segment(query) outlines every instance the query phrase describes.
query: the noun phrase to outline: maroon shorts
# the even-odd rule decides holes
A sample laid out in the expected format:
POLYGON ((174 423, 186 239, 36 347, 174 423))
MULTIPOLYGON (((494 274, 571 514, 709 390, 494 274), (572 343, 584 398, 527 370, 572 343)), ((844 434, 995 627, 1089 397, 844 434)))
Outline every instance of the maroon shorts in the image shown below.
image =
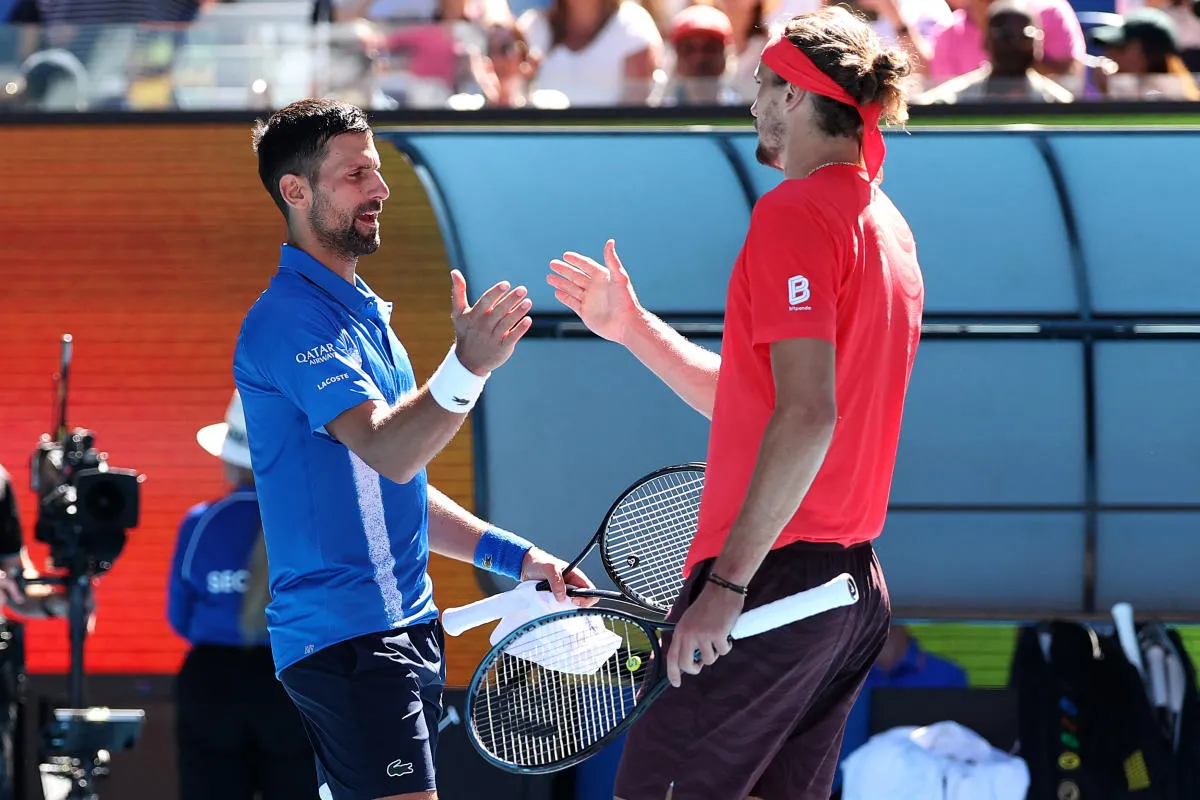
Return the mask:
MULTIPOLYGON (((684 675, 680 688, 667 688, 631 726, 625 742, 614 791, 621 800, 819 800, 829 799, 846 720, 870 669, 884 645, 891 622, 890 602, 879 563, 869 543, 848 549, 832 544, 795 543, 770 552, 750 584, 745 610, 821 584, 846 571, 859 587, 859 602, 735 643, 729 653, 695 675, 684 675)), ((675 621, 702 590, 726 591, 704 581, 711 559, 695 567, 668 619, 675 621)), ((669 647, 669 634, 664 637, 663 652, 669 647)))

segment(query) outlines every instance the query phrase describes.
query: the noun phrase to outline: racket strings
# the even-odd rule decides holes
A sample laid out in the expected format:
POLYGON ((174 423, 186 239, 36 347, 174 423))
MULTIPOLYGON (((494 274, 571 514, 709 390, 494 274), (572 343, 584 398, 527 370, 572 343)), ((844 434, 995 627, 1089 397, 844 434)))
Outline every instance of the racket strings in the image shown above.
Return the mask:
POLYGON ((660 497, 645 505, 641 513, 654 516, 644 516, 639 520, 631 520, 627 527, 632 533, 626 537, 626 547, 617 547, 617 551, 625 551, 625 559, 617 561, 614 567, 623 572, 628 572, 621 567, 633 568, 626 581, 628 587, 663 611, 668 610, 676 599, 683 583, 682 568, 696 528, 696 510, 690 497, 680 494, 660 497))
POLYGON ((611 516, 605 534, 605 553, 611 570, 630 592, 653 607, 665 612, 672 606, 684 582, 682 571, 697 525, 700 500, 704 483, 704 472, 697 470, 680 470, 656 477, 631 492, 611 516))
POLYGON ((496 653, 482 680, 478 682, 472 709, 472 723, 479 744, 497 760, 524 767, 544 766, 562 762, 588 749, 620 724, 636 707, 638 692, 648 673, 650 645, 645 629, 628 621, 604 617, 604 625, 621 639, 618 647, 596 668, 595 651, 588 655, 586 643, 581 643, 579 634, 554 628, 555 622, 535 627, 496 653), (520 656, 508 651, 518 648, 520 656))
POLYGON ((660 562, 670 561, 671 549, 649 549, 647 545, 670 544, 677 546, 694 531, 702 480, 688 483, 665 487, 649 487, 650 490, 633 499, 615 515, 611 526, 612 540, 622 554, 637 549, 650 556, 649 566, 653 566, 660 562))

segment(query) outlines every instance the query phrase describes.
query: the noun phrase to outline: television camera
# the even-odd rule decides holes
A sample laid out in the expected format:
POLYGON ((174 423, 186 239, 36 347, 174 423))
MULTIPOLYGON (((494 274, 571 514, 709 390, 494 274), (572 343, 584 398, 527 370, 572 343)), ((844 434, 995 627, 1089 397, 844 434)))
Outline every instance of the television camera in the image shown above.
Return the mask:
POLYGON ((140 485, 145 478, 134 470, 109 467, 107 453, 96 450, 94 431, 67 427, 67 389, 74 337, 66 333, 62 338, 61 364, 58 379, 58 416, 55 435, 42 434, 31 461, 31 484, 39 499, 35 538, 49 546, 51 571, 25 582, 61 586, 67 597, 70 640, 69 707, 55 708, 43 723, 43 760, 49 763, 51 770, 71 780, 70 798, 98 799, 93 779, 107 774, 108 753, 132 748, 140 733, 145 711, 138 709, 113 709, 84 706, 84 646, 92 605, 91 596, 94 580, 112 566, 125 547, 128 530, 139 525, 140 485))

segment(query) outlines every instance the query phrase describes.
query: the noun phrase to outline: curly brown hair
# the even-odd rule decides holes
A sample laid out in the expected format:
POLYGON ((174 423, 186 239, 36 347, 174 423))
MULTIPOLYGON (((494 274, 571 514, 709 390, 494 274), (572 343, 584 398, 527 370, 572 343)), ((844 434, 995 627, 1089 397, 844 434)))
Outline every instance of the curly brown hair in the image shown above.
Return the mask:
MULTIPOLYGON (((806 55, 814 65, 838 84, 860 105, 879 103, 882 107, 881 124, 903 124, 908 118, 907 98, 902 83, 912 70, 908 57, 902 49, 886 46, 863 20, 842 6, 826 6, 819 10, 792 17, 785 26, 783 36, 806 55)), ((813 96, 818 127, 829 136, 856 136, 862 134, 862 119, 856 109, 842 102, 822 96, 813 96)), ((777 74, 774 80, 784 82, 777 74)))

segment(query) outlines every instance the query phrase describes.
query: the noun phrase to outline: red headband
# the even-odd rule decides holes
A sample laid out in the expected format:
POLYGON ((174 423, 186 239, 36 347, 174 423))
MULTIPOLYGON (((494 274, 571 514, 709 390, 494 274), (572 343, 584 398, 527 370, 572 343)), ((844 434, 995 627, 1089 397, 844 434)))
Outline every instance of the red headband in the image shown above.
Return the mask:
POLYGON ((845 103, 858 111, 863 121, 863 133, 862 152, 869 178, 874 181, 882 165, 886 149, 882 133, 879 128, 879 121, 883 107, 878 103, 861 106, 841 87, 831 78, 815 66, 811 60, 785 37, 779 35, 767 45, 762 53, 761 60, 787 82, 805 90, 845 103))

